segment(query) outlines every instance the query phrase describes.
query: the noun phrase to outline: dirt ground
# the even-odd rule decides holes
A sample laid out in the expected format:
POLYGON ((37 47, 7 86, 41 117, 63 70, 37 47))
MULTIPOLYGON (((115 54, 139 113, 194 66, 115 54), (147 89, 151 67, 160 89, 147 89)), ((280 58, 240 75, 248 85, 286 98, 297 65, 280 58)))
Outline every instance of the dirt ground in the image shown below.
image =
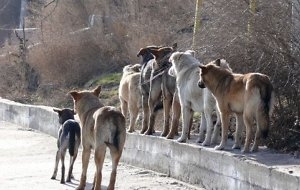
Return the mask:
MULTIPOLYGON (((60 184, 60 167, 59 169, 57 179, 53 180, 50 179, 53 171, 56 148, 56 139, 48 135, 35 131, 29 129, 25 129, 15 125, 6 122, 0 121, 0 189, 7 190, 17 189, 28 190, 44 189, 48 190, 68 190, 75 189, 79 183, 78 179, 80 178, 81 168, 81 151, 75 163, 73 172, 75 179, 70 183, 60 184)), ((119 163, 116 185, 115 189, 124 190, 198 190, 205 190, 191 185, 169 177, 164 174, 159 173, 125 164, 126 163, 119 163)), ((111 168, 111 162, 107 157, 104 164, 103 173, 102 189, 106 189, 108 185, 111 168)), ((85 189, 91 189, 95 168, 93 160, 91 156, 88 172, 87 185, 85 189)), ((69 157, 66 157, 66 170, 68 167, 69 157)))

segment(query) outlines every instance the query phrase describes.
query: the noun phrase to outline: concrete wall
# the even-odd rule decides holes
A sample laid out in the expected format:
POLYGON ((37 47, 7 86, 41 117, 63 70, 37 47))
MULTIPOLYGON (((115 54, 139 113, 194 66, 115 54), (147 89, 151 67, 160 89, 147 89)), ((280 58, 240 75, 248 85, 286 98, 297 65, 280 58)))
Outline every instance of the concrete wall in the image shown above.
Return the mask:
MULTIPOLYGON (((270 153, 261 149, 259 153, 246 156, 241 154, 230 151, 216 151, 211 148, 202 147, 196 144, 180 144, 175 141, 153 136, 147 136, 136 134, 127 134, 126 142, 121 161, 137 166, 157 171, 186 182, 210 189, 249 190, 249 189, 258 190, 262 189, 283 190, 300 190, 300 173, 299 160, 294 160, 288 155, 283 155, 270 153)), ((17 124, 21 126, 35 129, 56 137, 58 128, 57 115, 53 112, 51 107, 26 105, 14 102, 0 98, 0 120, 6 121, 17 124)))

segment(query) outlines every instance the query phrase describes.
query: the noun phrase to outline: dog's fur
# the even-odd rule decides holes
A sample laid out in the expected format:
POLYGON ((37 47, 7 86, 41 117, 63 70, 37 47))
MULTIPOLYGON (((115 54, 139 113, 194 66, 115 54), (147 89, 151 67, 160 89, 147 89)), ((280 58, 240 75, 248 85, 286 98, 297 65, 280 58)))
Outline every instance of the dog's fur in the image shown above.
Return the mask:
MULTIPOLYGON (((224 60, 217 59, 204 66, 200 66, 201 70, 201 79, 199 82, 199 87, 203 88, 207 87, 214 95, 217 100, 218 107, 221 113, 222 129, 222 139, 220 145, 214 149, 223 149, 226 143, 229 123, 229 115, 234 112, 239 118, 243 118, 246 129, 246 138, 243 152, 249 152, 249 148, 252 137, 252 127, 255 121, 257 125, 255 137, 251 151, 257 151, 260 137, 266 138, 269 130, 270 117, 272 113, 274 102, 274 92, 273 87, 268 76, 260 73, 237 74, 228 69, 223 67, 229 64, 224 60)), ((239 140, 241 135, 242 129, 238 123, 236 126, 236 141, 233 148, 239 148, 240 144, 239 140)))
POLYGON ((171 65, 168 60, 170 55, 177 48, 177 44, 174 44, 173 47, 157 47, 153 46, 141 49, 138 54, 138 56, 142 56, 143 60, 142 65, 143 63, 141 78, 141 89, 143 98, 142 100, 143 104, 144 118, 143 125, 141 133, 149 135, 153 134, 156 114, 155 110, 155 106, 159 104, 162 95, 164 111, 164 127, 161 136, 167 136, 167 138, 174 138, 174 136, 178 131, 178 127, 180 112, 180 105, 177 98, 173 98, 176 90, 175 79, 167 74, 168 69, 171 65), (171 130, 169 130, 169 125, 170 111, 172 105, 173 114, 172 119, 171 130))
POLYGON ((128 65, 123 68, 123 73, 122 77, 120 81, 119 90, 119 99, 120 101, 122 114, 126 117, 129 110, 130 120, 130 122, 128 132, 132 132, 136 130, 134 128, 140 108, 141 108, 141 94, 139 86, 141 72, 140 71, 141 64, 136 64, 134 65, 128 65))
POLYGON ((212 143, 216 143, 219 133, 218 134, 219 128, 218 128, 220 121, 219 116, 213 131, 213 125, 212 116, 213 112, 216 108, 216 102, 210 91, 206 89, 202 90, 203 89, 198 88, 199 72, 199 67, 200 63, 194 56, 194 51, 188 50, 184 52, 176 52, 171 55, 170 60, 172 66, 169 70, 169 74, 176 77, 176 80, 181 107, 182 112, 183 130, 181 136, 178 140, 178 142, 185 142, 188 136, 189 130, 191 124, 194 111, 201 112, 201 116, 200 135, 196 142, 203 142, 202 145, 207 146, 212 143), (206 131, 206 137, 205 134, 205 129, 206 131))
POLYGON ((61 158, 61 174, 62 172, 60 184, 61 183, 65 183, 65 167, 64 162, 67 149, 69 149, 70 159, 70 164, 67 178, 66 182, 71 182, 73 166, 76 159, 78 153, 78 149, 81 141, 81 134, 80 127, 79 123, 74 120, 74 111, 75 110, 66 108, 64 109, 53 109, 53 111, 58 113, 59 120, 59 124, 61 124, 61 127, 59 128, 58 135, 57 145, 58 149, 56 154, 56 158, 54 171, 52 176, 51 179, 55 179, 57 175, 59 161, 61 158))
POLYGON ((79 190, 83 190, 86 184, 86 175, 91 151, 92 147, 95 151, 94 156, 96 167, 96 171, 93 186, 94 190, 101 190, 102 169, 106 151, 106 147, 109 147, 112 160, 112 170, 109 184, 107 189, 110 190, 114 189, 116 179, 117 167, 125 144, 126 134, 125 118, 121 112, 115 108, 110 106, 104 106, 100 101, 98 97, 101 91, 101 85, 90 91, 74 91, 70 92, 74 102, 74 108, 80 119, 82 130, 82 143, 83 147, 82 160, 82 172, 79 186, 76 188, 79 190))

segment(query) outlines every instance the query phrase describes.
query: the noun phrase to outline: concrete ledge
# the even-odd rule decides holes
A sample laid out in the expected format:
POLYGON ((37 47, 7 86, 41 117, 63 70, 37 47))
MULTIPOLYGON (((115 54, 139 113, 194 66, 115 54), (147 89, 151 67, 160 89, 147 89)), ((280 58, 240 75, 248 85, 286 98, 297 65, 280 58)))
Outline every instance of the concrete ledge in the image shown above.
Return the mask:
MULTIPOLYGON (((127 139, 121 161, 137 166, 157 171, 163 173, 180 180, 209 189, 253 189, 257 190, 261 189, 280 190, 286 189, 289 190, 300 190, 300 160, 285 154, 276 154, 265 148, 261 148, 259 153, 244 155, 237 151, 230 150, 229 145, 226 151, 216 151, 212 148, 202 147, 193 143, 196 140, 192 138, 188 144, 182 144, 156 136, 146 136, 135 133, 133 134, 127 134, 127 139)), ((25 127, 35 129, 56 137, 58 128, 57 115, 53 112, 51 107, 27 105, 0 98, 0 120, 10 122, 25 127)))

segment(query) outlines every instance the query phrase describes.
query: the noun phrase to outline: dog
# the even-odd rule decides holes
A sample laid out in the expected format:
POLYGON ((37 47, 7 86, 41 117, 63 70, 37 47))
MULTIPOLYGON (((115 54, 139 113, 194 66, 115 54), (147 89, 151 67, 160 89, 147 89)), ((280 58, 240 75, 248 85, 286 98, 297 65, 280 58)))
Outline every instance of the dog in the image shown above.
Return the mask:
POLYGON ((174 98, 176 93, 176 82, 174 78, 169 76, 167 73, 168 70, 171 65, 168 60, 172 52, 176 51, 177 45, 176 43, 171 47, 158 47, 152 46, 144 48, 139 51, 138 56, 142 56, 143 63, 141 78, 141 88, 143 99, 143 104, 144 116, 143 127, 141 133, 148 135, 153 135, 156 113, 156 108, 160 101, 162 96, 163 101, 164 115, 164 126, 161 135, 170 139, 175 137, 173 136, 178 133, 178 127, 180 112, 180 105, 178 99, 174 98), (171 107, 173 112, 171 130, 169 128, 170 111, 171 107))
POLYGON ((101 190, 102 170, 107 146, 109 148, 112 160, 112 170, 109 184, 107 190, 113 190, 114 188, 116 179, 117 167, 124 147, 126 136, 125 116, 117 109, 111 106, 104 106, 100 101, 98 97, 101 91, 101 86, 97 86, 94 90, 90 91, 86 90, 82 91, 73 91, 69 92, 73 99, 75 112, 77 113, 80 119, 82 130, 82 144, 83 148, 82 157, 82 172, 79 187, 78 185, 77 190, 84 190, 86 183, 86 176, 91 150, 94 149, 94 156, 96 167, 96 171, 93 184, 93 190, 101 190))
POLYGON ((54 108, 53 111, 58 113, 59 121, 61 125, 58 132, 58 139, 57 143, 58 149, 56 154, 56 158, 54 171, 52 176, 51 179, 55 179, 57 175, 59 160, 60 158, 61 160, 61 172, 62 174, 60 183, 64 184, 65 182, 65 167, 64 162, 67 149, 69 149, 70 159, 70 164, 67 178, 66 182, 71 182, 73 166, 78 154, 78 149, 81 142, 81 135, 80 126, 78 122, 74 120, 74 110, 66 108, 64 109, 58 109, 54 108))
POLYGON ((183 128, 181 136, 177 141, 180 142, 186 142, 190 129, 191 124, 193 117, 193 112, 201 112, 201 116, 200 135, 196 142, 202 142, 202 146, 208 146, 212 143, 216 143, 219 133, 219 129, 220 119, 218 112, 217 113, 218 118, 214 128, 213 126, 212 115, 214 110, 216 110, 216 102, 213 96, 210 91, 206 89, 202 89, 198 88, 199 72, 199 67, 200 63, 194 56, 195 52, 191 50, 188 50, 184 52, 176 52, 171 55, 170 60, 172 66, 169 70, 169 75, 176 77, 176 81, 181 108, 183 125, 183 128), (206 131, 206 137, 205 134, 205 129, 206 131))
MULTIPOLYGON (((222 128, 222 138, 221 143, 214 148, 218 150, 224 149, 227 140, 226 136, 228 131, 229 121, 229 115, 234 112, 238 117, 238 123, 241 123, 243 119, 246 129, 246 137, 243 153, 249 152, 249 148, 252 136, 252 127, 255 121, 257 125, 253 146, 252 146, 250 151, 254 152, 258 150, 258 145, 260 137, 266 138, 269 130, 270 117, 272 113, 274 105, 274 90, 272 85, 268 76, 260 73, 254 73, 240 74, 234 73, 229 69, 227 67, 228 63, 223 59, 218 59, 206 65, 200 65, 201 76, 198 84, 200 88, 207 88, 212 92, 216 99, 218 108, 221 114, 222 128)), ((235 143, 233 148, 240 148, 240 138, 242 130, 239 124, 236 125, 235 143)))
POLYGON ((133 65, 128 65, 123 68, 123 72, 119 87, 119 97, 121 108, 122 114, 126 117, 129 110, 130 120, 130 122, 128 132, 131 132, 130 133, 135 131, 134 127, 136 122, 139 111, 141 107, 141 94, 139 86, 141 72, 140 71, 141 66, 140 64, 137 64, 133 65))

